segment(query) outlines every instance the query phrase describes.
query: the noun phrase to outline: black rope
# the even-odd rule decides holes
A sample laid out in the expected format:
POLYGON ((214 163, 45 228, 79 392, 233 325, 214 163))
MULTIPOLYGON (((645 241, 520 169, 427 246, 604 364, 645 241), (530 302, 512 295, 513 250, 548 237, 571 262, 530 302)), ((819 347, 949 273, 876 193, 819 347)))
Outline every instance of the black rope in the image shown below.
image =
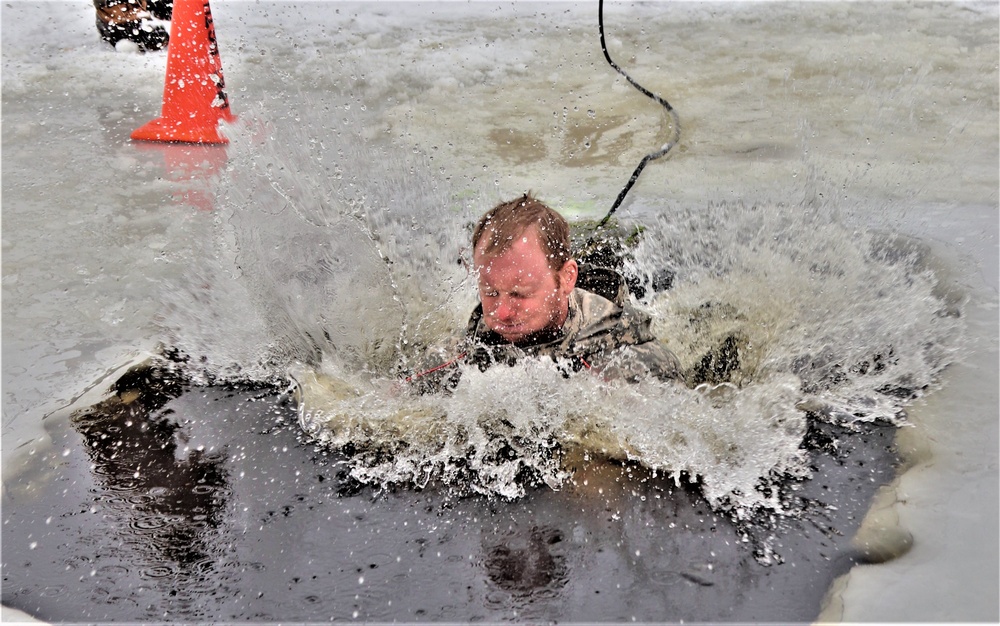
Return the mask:
POLYGON ((604 56, 613 69, 626 78, 628 82, 640 92, 661 105, 671 116, 673 131, 671 140, 658 150, 647 155, 643 158, 635 169, 627 183, 618 195, 612 207, 597 226, 597 230, 601 229, 608 221, 621 204, 647 164, 666 155, 679 139, 680 131, 679 118, 671 105, 661 97, 645 88, 637 82, 612 60, 606 44, 603 17, 603 0, 599 0, 599 17, 600 43, 604 56))

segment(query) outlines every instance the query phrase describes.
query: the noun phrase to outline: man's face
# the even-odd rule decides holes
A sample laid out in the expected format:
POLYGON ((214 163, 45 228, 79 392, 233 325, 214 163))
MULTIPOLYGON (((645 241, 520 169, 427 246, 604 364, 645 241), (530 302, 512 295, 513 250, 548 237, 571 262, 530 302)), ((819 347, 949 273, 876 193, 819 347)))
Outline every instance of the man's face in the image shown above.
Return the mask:
POLYGON ((517 342, 538 331, 561 327, 568 315, 568 297, 576 284, 577 266, 574 260, 567 261, 558 273, 552 270, 541 247, 536 229, 530 228, 516 239, 505 252, 497 256, 489 257, 484 254, 481 246, 474 250, 473 260, 478 274, 478 285, 485 321, 488 327, 509 342, 517 342))

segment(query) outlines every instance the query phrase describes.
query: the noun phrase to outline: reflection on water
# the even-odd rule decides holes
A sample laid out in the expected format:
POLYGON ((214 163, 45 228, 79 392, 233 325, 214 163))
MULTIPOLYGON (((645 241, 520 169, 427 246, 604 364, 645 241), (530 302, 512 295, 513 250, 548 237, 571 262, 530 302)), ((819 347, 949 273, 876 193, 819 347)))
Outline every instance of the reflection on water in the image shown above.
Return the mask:
POLYGON ((132 369, 115 383, 112 397, 71 417, 74 428, 80 433, 98 486, 94 489, 106 502, 111 513, 119 516, 132 532, 124 534, 150 552, 151 561, 161 563, 144 571, 148 577, 175 576, 196 567, 203 567, 208 557, 207 534, 218 527, 226 509, 228 494, 225 450, 188 449, 179 438, 181 426, 171 418, 171 410, 162 410, 167 402, 181 393, 185 386, 177 375, 166 369, 132 369))
POLYGON ((531 527, 517 532, 511 529, 490 537, 484 537, 484 565, 490 580, 500 588, 515 595, 528 594, 547 589, 551 591, 565 585, 565 555, 554 553, 564 539, 560 529, 531 527))

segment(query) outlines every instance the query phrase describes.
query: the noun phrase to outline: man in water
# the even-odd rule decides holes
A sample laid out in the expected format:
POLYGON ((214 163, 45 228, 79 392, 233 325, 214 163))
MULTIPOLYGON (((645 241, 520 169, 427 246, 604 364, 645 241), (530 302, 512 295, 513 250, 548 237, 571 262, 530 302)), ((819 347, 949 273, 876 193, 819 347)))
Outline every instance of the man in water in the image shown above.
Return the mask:
POLYGON ((423 390, 457 383, 459 373, 456 364, 461 361, 475 363, 482 371, 497 363, 512 364, 525 357, 549 357, 566 373, 588 370, 605 377, 635 381, 651 375, 661 380, 681 379, 678 358, 657 340, 650 330, 650 317, 631 306, 625 278, 613 270, 583 266, 571 257, 569 227, 564 217, 527 193, 516 200, 501 203, 483 215, 474 229, 472 241, 474 267, 477 273, 480 304, 473 313, 455 359, 409 378, 423 390))

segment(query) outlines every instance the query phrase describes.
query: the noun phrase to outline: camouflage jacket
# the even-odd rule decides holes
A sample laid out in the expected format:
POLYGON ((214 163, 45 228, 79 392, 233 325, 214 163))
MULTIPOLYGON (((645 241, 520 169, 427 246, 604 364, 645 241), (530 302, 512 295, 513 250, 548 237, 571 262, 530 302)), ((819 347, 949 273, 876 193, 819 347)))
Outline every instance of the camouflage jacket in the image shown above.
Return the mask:
POLYGON ((510 344, 485 325, 481 304, 474 310, 467 327, 465 336, 453 353, 459 356, 454 360, 433 368, 424 374, 410 379, 424 390, 457 384, 459 373, 455 364, 459 361, 473 363, 483 371, 495 364, 512 365, 524 357, 550 357, 566 374, 586 369, 607 378, 620 378, 632 382, 651 375, 661 380, 681 379, 680 365, 675 355, 656 339, 650 330, 651 317, 630 305, 627 287, 623 277, 613 270, 581 266, 580 279, 570 297, 568 317, 562 327, 522 344, 510 344))

